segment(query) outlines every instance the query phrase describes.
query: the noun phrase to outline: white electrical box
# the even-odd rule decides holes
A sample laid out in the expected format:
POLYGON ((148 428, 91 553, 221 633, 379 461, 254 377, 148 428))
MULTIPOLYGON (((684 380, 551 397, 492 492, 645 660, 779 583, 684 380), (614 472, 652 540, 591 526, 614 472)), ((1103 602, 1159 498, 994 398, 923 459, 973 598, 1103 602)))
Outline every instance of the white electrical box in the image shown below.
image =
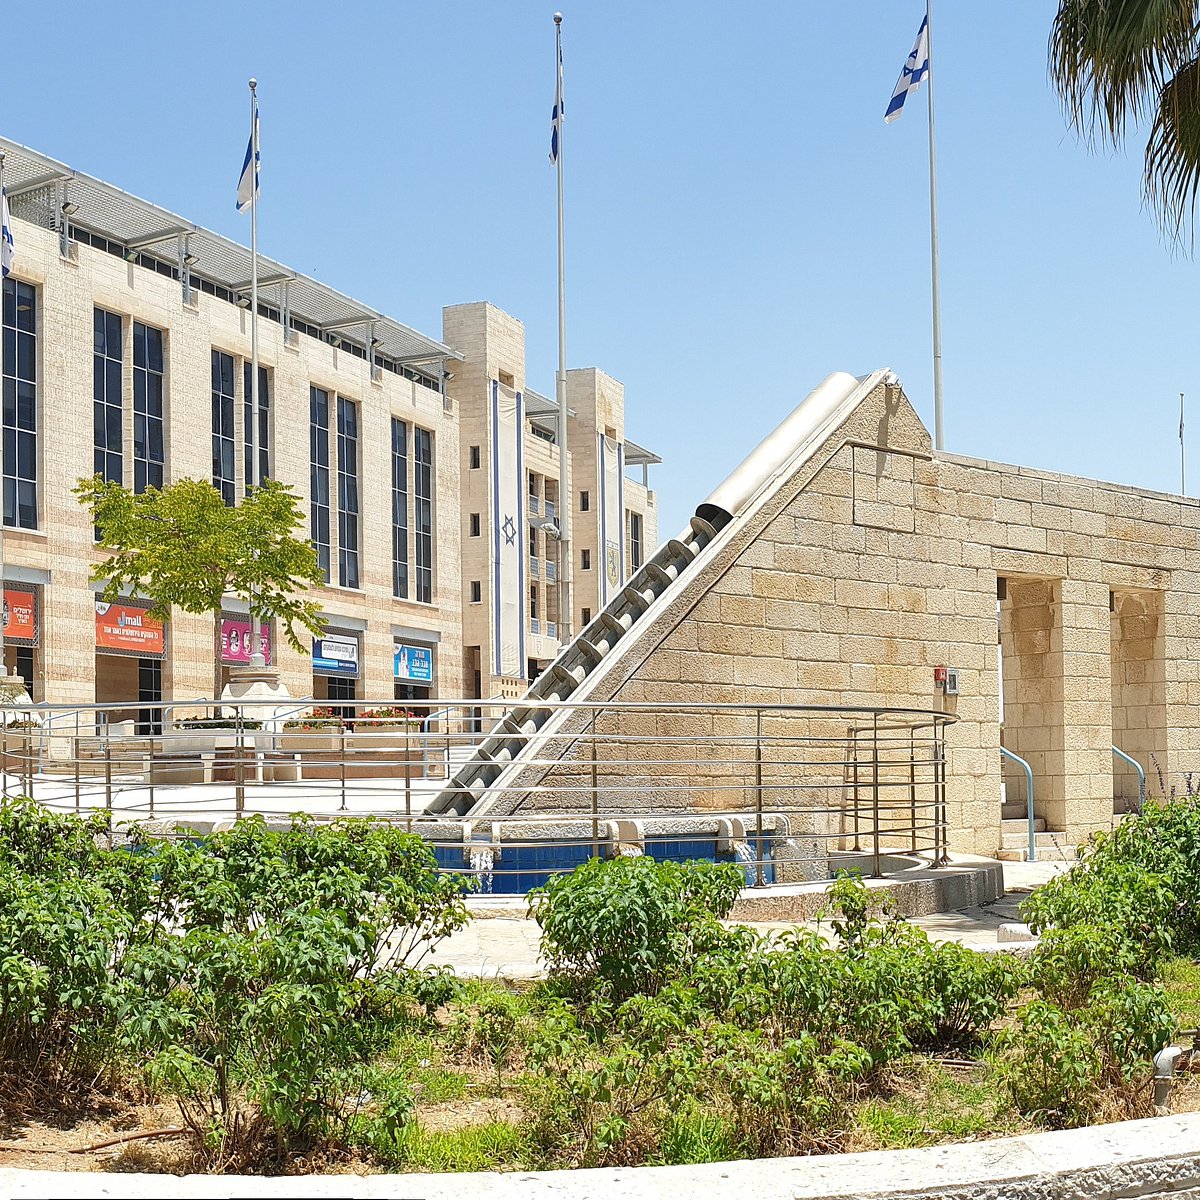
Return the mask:
POLYGON ((959 676, 957 668, 949 667, 945 667, 944 691, 946 695, 959 695, 959 676))

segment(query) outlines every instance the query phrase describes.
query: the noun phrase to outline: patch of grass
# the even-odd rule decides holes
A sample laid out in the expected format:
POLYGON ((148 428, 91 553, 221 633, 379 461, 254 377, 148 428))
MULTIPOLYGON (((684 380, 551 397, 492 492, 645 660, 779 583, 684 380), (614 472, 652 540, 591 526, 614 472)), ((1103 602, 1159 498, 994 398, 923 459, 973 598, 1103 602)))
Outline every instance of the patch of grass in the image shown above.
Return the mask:
POLYGON ((445 1131, 424 1130, 418 1123, 410 1123, 401 1128, 393 1142, 371 1147, 383 1163, 416 1171, 442 1172, 483 1171, 526 1167, 532 1160, 532 1151, 528 1133, 521 1127, 502 1120, 445 1131))
POLYGON ((913 1056, 897 1064, 890 1075, 888 1092, 860 1103, 856 1110, 856 1124, 847 1149, 896 1149, 917 1147, 981 1137, 1007 1136, 1019 1133, 1026 1125, 1010 1103, 1004 1090, 997 1085, 986 1065, 975 1068, 955 1068, 921 1056, 913 1056))
POLYGON ((680 1165, 729 1161, 744 1157, 739 1147, 732 1122, 720 1114, 696 1105, 672 1117, 661 1135, 659 1153, 652 1161, 652 1165, 680 1165))
POLYGON ((1171 1009, 1181 1027, 1187 1029, 1200 1027, 1200 963, 1190 958, 1175 958, 1165 962, 1162 969, 1162 985, 1167 994, 1171 1009))

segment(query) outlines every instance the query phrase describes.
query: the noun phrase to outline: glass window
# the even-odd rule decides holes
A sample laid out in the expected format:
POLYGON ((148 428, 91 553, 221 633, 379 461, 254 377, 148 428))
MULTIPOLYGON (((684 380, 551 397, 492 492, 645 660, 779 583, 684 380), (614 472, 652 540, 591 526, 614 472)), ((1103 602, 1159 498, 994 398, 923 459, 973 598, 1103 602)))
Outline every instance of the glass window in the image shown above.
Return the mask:
POLYGON ((480 446, 476 445, 469 446, 469 469, 480 469, 480 446))
POLYGON ((165 452, 163 332, 135 321, 133 328, 133 425, 134 491, 141 494, 149 487, 162 488, 164 480, 165 452))
POLYGON ((338 505, 339 549, 339 586, 351 588, 359 588, 359 513, 358 448, 358 409, 355 403, 339 395, 337 402, 338 505))
POLYGON ((590 496, 589 491, 585 490, 580 492, 580 503, 579 507, 581 512, 586 512, 590 510, 590 496))
POLYGON ((643 522, 641 514, 629 511, 629 549, 631 573, 639 569, 643 561, 643 522))
POLYGON ((470 603, 481 603, 481 581, 475 580, 470 582, 470 603))
POLYGON ((234 360, 232 356, 214 349, 211 355, 212 381, 212 481, 228 507, 236 504, 235 453, 235 431, 234 360))
POLYGON ((122 321, 119 315, 94 308, 93 394, 94 444, 93 470, 107 482, 123 484, 123 348, 122 321))
MULTIPOLYGON (((260 364, 258 382, 258 425, 257 436, 259 456, 259 471, 258 478, 262 480, 270 478, 270 382, 267 368, 260 364)), ((248 360, 244 362, 243 381, 244 489, 245 493, 252 490, 251 453, 251 435, 252 431, 251 401, 252 365, 248 360)))
POLYGON ((591 564, 590 549, 585 548, 581 550, 581 570, 587 571, 591 569, 591 564))
POLYGON ((3 283, 3 524, 35 530, 38 525, 38 433, 36 288, 8 277, 3 283))
POLYGON ((310 391, 310 533, 325 580, 330 581, 331 563, 330 534, 329 399, 327 391, 311 386, 310 391))
POLYGON ((408 514, 409 496, 408 423, 392 417, 391 426, 392 458, 392 528, 393 550, 393 594, 401 599, 409 596, 409 521, 408 514))
POLYGON ((469 534, 472 538, 481 536, 481 514, 476 512, 469 515, 469 534))
POLYGON ((415 428, 413 432, 414 448, 414 520, 415 532, 416 600, 432 604, 434 539, 433 450, 433 434, 427 430, 415 428))

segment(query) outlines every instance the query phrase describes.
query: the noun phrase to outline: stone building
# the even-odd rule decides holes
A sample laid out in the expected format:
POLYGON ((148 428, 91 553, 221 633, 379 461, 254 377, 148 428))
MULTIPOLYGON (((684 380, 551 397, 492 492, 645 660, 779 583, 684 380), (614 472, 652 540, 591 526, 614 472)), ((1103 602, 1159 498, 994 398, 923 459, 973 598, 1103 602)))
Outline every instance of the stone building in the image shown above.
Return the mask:
MULTIPOLYGON (((847 705, 945 711, 957 719, 947 730, 947 816, 951 849, 995 855, 1004 843, 1002 819, 1025 813, 1025 777, 1001 757, 1001 745, 1033 766, 1036 816, 1062 848, 1078 842, 1137 800, 1137 775, 1113 751, 1120 748, 1146 770, 1153 791, 1182 785, 1200 758, 1200 501, 938 452, 891 371, 863 376, 831 375, 771 438, 787 446, 755 477, 755 455, 697 511, 717 525, 710 541, 667 582, 605 656, 583 671, 577 687, 563 671, 562 697, 585 702, 847 705)), ((539 768, 524 765, 518 747, 512 766, 486 784, 470 813, 483 813, 491 787, 497 812, 510 811, 525 794, 535 808, 539 768)), ((575 735, 591 717, 538 713, 531 698, 525 721, 546 721, 538 736, 539 756, 559 746, 569 775, 575 735)), ((719 751, 667 802, 702 808, 708 793, 722 806, 719 751)), ((744 717, 714 709, 691 733, 720 747, 744 717)), ((648 713, 625 732, 662 737, 672 718, 648 713)), ((444 802, 459 807, 474 768, 468 764, 444 802)), ((726 792, 745 801, 745 779, 730 778, 726 792)))
MULTIPOLYGON (((56 702, 186 702, 214 695, 216 646, 223 676, 250 657, 250 615, 230 597, 220 620, 177 613, 165 628, 150 619, 136 595, 110 606, 98 604, 88 570, 97 559, 90 522, 71 492, 77 480, 96 471, 137 490, 186 477, 210 479, 232 504, 244 495, 250 450, 250 253, 245 247, 28 148, 0 138, 15 244, 11 275, 4 281, 3 560, 6 665, 24 677, 35 700, 56 702)), ((524 390, 524 326, 485 304, 447 309, 445 342, 428 336, 285 266, 259 256, 260 451, 265 472, 296 488, 329 583, 317 595, 328 627, 310 655, 297 652, 269 628, 266 648, 293 697, 418 701, 491 695, 516 688, 558 649, 555 615, 543 559, 546 534, 531 524, 564 519, 530 511, 517 539, 531 587, 517 598, 516 616, 531 652, 503 676, 479 671, 492 658, 491 623, 476 616, 499 602, 490 592, 473 600, 468 583, 490 579, 491 509, 472 498, 471 456, 491 449, 483 427, 491 383, 524 390), (502 346, 464 318, 473 313, 506 332, 502 346)), ((623 392, 607 375, 572 371, 570 444, 579 494, 594 493, 598 394, 630 466, 660 461, 624 440, 623 392)), ((550 498, 558 470, 554 403, 530 392, 526 418, 510 432, 531 463, 528 485, 550 498)), ((644 483, 622 477, 623 527, 642 534, 637 548, 623 535, 622 578, 658 536, 654 495, 644 483)), ((575 596, 581 609, 597 605, 585 570, 578 570, 575 596)), ((578 516, 577 545, 600 555, 584 509, 578 516)))

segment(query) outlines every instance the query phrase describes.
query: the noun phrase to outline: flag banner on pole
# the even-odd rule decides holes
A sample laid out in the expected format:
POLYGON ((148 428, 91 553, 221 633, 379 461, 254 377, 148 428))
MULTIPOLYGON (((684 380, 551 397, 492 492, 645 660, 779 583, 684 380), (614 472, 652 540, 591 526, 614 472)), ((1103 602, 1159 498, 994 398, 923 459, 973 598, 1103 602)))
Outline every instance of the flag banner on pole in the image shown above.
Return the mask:
POLYGON ((11 226, 7 188, 0 189, 0 225, 2 225, 2 234, 0 234, 0 275, 5 278, 9 276, 13 255, 14 243, 11 226))
POLYGON ((261 151, 255 151, 255 144, 258 140, 258 110, 255 104, 254 119, 254 128, 249 139, 237 191, 236 209, 240 214, 248 211, 258 192, 261 151), (254 158, 254 168, 251 172, 251 162, 254 158))
POLYGON ((558 52, 557 75, 555 101, 552 111, 552 126, 549 158, 552 165, 557 165, 559 153, 561 125, 563 116, 563 71, 561 49, 560 45, 558 52))
POLYGON ((907 96, 916 90, 929 73, 928 37, 928 16, 922 20, 914 47, 905 64, 885 113, 885 122, 890 123, 900 117, 907 96))
POLYGON ((493 381, 491 413, 491 480, 493 559, 492 599, 493 645, 493 674, 504 677, 524 678, 526 671, 525 633, 526 591, 525 568, 525 550, 527 539, 525 507, 525 471, 523 463, 523 395, 493 381))
POLYGON ((600 593, 602 606, 606 605, 619 591, 624 579, 624 493, 623 446, 618 442, 600 433, 599 446, 601 469, 599 474, 600 494, 600 542, 603 558, 600 593))

